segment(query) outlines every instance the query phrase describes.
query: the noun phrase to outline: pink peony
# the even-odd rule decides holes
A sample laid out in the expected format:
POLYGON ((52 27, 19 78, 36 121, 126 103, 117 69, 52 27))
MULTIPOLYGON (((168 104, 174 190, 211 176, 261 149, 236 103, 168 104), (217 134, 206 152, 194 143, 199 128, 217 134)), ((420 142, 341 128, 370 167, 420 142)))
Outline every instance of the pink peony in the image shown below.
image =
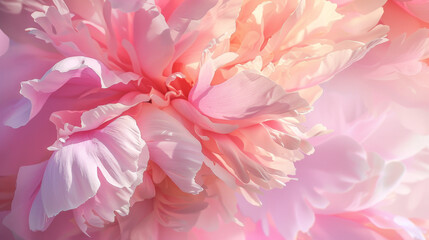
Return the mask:
POLYGON ((29 1, 1 0, 0 5, 0 73, 4 80, 0 89, 0 118, 5 125, 0 127, 1 183, 0 213, 2 238, 33 239, 234 239, 328 239, 353 237, 357 239, 423 239, 427 229, 425 218, 410 211, 419 211, 411 206, 409 212, 395 211, 406 188, 413 188, 428 178, 423 172, 417 180, 411 178, 426 163, 422 160, 428 146, 427 112, 426 83, 429 33, 424 28, 428 21, 421 10, 428 6, 424 1, 375 1, 281 0, 169 0, 126 1, 108 0, 33 0, 29 1), (400 12, 401 19, 416 23, 405 32, 391 12, 400 12))

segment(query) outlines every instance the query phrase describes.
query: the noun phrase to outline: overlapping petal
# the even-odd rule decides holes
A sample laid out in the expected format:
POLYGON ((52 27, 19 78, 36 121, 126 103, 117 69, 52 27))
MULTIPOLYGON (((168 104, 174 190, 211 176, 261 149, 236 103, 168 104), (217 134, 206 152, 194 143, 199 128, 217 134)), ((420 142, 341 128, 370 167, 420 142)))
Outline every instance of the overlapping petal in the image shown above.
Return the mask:
MULTIPOLYGON (((146 143, 141 139, 140 132, 133 118, 124 116, 118 118, 100 130, 95 130, 72 136, 60 149, 53 153, 52 157, 43 165, 39 178, 35 183, 40 185, 38 190, 34 190, 35 196, 33 200, 29 199, 31 207, 29 214, 29 228, 34 231, 43 231, 47 229, 55 216, 64 211, 73 210, 76 221, 83 231, 87 230, 85 224, 102 227, 105 221, 114 222, 114 211, 121 215, 127 214, 130 203, 130 199, 136 186, 141 183, 149 156, 146 143), (97 202, 99 202, 104 198, 110 198, 111 203, 98 206, 97 202)), ((27 191, 18 185, 16 192, 27 191)), ((12 211, 12 216, 16 213, 12 211)))

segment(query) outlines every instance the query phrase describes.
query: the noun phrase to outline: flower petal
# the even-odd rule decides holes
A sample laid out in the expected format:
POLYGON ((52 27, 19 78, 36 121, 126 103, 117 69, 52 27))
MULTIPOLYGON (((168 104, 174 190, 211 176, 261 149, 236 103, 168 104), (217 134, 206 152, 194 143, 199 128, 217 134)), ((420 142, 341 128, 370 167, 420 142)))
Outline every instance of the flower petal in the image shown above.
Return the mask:
MULTIPOLYGON (((27 99, 21 104, 20 109, 15 110, 17 114, 23 112, 26 114, 21 114, 22 118, 17 124, 9 121, 9 125, 16 128, 26 124, 30 120, 40 111, 45 103, 52 94, 59 89, 69 81, 74 78, 81 77, 86 74, 90 74, 90 82, 87 78, 84 85, 87 87, 100 88, 108 88, 116 84, 121 83, 127 84, 129 81, 139 79, 134 73, 123 73, 119 75, 111 71, 98 61, 90 58, 77 56, 78 57, 70 57, 63 60, 54 65, 41 79, 34 79, 21 83, 21 94, 27 99), (31 106, 31 111, 27 110, 31 106), (91 74, 95 74, 95 76, 91 76, 91 74), (21 108, 27 108, 24 110, 21 108)), ((14 118, 13 114, 10 118, 14 118)))
POLYGON ((283 88, 264 76, 248 71, 243 71, 222 83, 213 86, 209 85, 211 84, 214 68, 213 64, 210 59, 202 68, 198 82, 190 94, 190 102, 204 114, 217 119, 231 120, 250 119, 265 119, 272 115, 276 115, 289 113, 299 108, 307 105, 306 101, 300 97, 298 93, 287 93, 283 88))
POLYGON ((141 138, 135 120, 128 116, 124 116, 117 119, 102 129, 91 132, 78 135, 71 137, 59 151, 55 152, 49 161, 45 172, 41 186, 42 201, 47 215, 50 217, 57 215, 59 212, 77 208, 89 199, 95 196, 100 186, 100 181, 98 175, 98 169, 106 179, 108 183, 116 187, 131 187, 142 181, 142 172, 146 167, 148 156, 147 148, 144 142, 141 138))
POLYGON ((136 119, 142 134, 142 138, 147 142, 149 149, 151 160, 155 162, 172 180, 182 191, 195 194, 203 190, 195 181, 195 177, 200 168, 205 157, 202 152, 202 148, 199 142, 177 119, 166 112, 159 109, 150 104, 143 103, 136 119))
POLYGON ((0 56, 1 56, 8 50, 9 46, 9 38, 5 35, 1 29, 0 30, 0 56))
POLYGON ((158 10, 155 6, 148 6, 150 5, 142 7, 144 8, 135 13, 134 20, 134 40, 137 54, 140 61, 140 66, 144 73, 150 77, 157 78, 161 77, 163 72, 173 55, 174 51, 174 42, 171 36, 170 30, 163 15, 158 10))

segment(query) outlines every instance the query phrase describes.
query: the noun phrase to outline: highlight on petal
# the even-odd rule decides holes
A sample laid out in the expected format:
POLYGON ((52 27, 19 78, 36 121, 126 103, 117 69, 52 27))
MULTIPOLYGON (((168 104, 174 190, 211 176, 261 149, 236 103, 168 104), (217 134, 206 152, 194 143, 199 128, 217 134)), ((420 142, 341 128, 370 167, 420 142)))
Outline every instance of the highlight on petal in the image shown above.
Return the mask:
POLYGON ((174 53, 174 43, 170 29, 164 17, 154 5, 147 5, 135 13, 134 20, 134 41, 136 44, 136 52, 140 62, 140 66, 143 72, 149 76, 156 79, 162 77, 164 69, 168 64, 174 53), (156 61, 156 65, 152 64, 156 61))
MULTIPOLYGON (((34 191, 36 195, 34 200, 28 199, 31 209, 29 213, 29 228, 34 231, 44 231, 59 213, 72 210, 79 227, 85 232, 88 226, 103 227, 106 222, 114 222, 114 214, 127 215, 130 204, 130 200, 134 190, 142 181, 149 157, 149 153, 146 144, 141 138, 140 132, 134 119, 128 116, 123 116, 116 119, 103 128, 82 133, 71 136, 61 148, 53 154, 51 158, 46 162, 46 169, 40 170, 41 180, 34 179, 36 184, 40 183, 40 187, 34 191), (107 201, 100 205, 100 201, 107 201)), ((20 185, 16 192, 22 192, 20 185)))
POLYGON ((60 141, 65 141, 71 134, 84 131, 92 130, 109 121, 119 116, 126 111, 140 103, 149 101, 150 97, 146 94, 142 94, 138 92, 129 92, 123 96, 115 103, 97 106, 96 108, 85 111, 59 111, 55 112, 50 116, 50 120, 57 126, 57 136, 60 141))
POLYGON ((130 73, 125 73, 117 74, 109 70, 101 63, 97 60, 85 57, 71 57, 61 61, 56 64, 40 79, 35 79, 21 83, 21 94, 26 98, 15 112, 23 117, 17 122, 7 122, 13 127, 19 127, 26 124, 30 120, 39 112, 52 93, 58 90, 73 78, 81 77, 86 74, 89 74, 89 78, 91 82, 87 82, 88 86, 107 88, 119 83, 127 84, 129 81, 138 79, 137 75, 130 73), (19 125, 15 125, 15 123, 19 123, 19 125))
POLYGON ((271 115, 284 115, 307 105, 304 99, 301 98, 298 93, 288 93, 281 87, 264 76, 248 71, 240 72, 224 82, 213 86, 210 85, 215 72, 214 63, 209 59, 202 67, 198 81, 195 87, 191 90, 189 98, 191 103, 204 114, 217 119, 230 120, 240 120, 253 119, 253 121, 259 121, 269 119, 271 115), (231 89, 237 89, 237 92, 232 92, 231 89))
POLYGON ((0 28, 0 56, 4 55, 4 53, 8 50, 9 46, 9 39, 0 28))
POLYGON ((201 167, 205 157, 202 152, 202 148, 200 142, 184 127, 182 123, 173 116, 166 112, 159 109, 151 104, 141 103, 139 111, 135 117, 143 138, 148 146, 151 160, 155 162, 172 180, 182 191, 195 194, 203 190, 200 185, 195 182, 195 176, 201 167))

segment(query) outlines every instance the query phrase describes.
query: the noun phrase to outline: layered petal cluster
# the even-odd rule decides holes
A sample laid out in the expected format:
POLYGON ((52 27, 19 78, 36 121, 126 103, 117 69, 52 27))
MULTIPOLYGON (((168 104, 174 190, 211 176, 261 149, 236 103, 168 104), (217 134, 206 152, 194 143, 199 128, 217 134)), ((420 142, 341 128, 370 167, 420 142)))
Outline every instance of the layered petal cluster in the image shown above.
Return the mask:
MULTIPOLYGON (((427 169, 427 154, 429 139, 426 117, 427 108, 428 52, 429 32, 426 28, 428 22, 418 13, 429 6, 428 1, 388 1, 384 7, 384 13, 380 21, 391 28, 388 37, 388 41, 375 47, 365 57, 348 68, 326 84, 322 84, 325 93, 314 105, 314 111, 307 116, 308 123, 321 123, 333 131, 329 134, 312 139, 311 143, 315 146, 315 154, 295 164, 297 173, 297 180, 289 182, 283 189, 264 192, 261 196, 262 208, 256 208, 240 199, 240 208, 243 213, 259 225, 267 239, 427 239, 429 230, 427 226, 426 187, 428 174, 427 169)), ((358 1, 335 1, 342 6, 358 1)))
POLYGON ((424 217, 392 211, 412 186, 427 178, 423 172, 417 180, 412 178, 423 167, 429 140, 426 119, 429 31, 421 28, 428 24, 419 1, 371 1, 359 0, 339 1, 317 0, 89 0, 0 0, 0 77, 0 121, 1 184, 0 213, 2 238, 31 239, 243 239, 337 239, 424 239, 424 217), (397 20, 388 17, 395 10, 419 24, 410 35, 399 36, 397 20))

